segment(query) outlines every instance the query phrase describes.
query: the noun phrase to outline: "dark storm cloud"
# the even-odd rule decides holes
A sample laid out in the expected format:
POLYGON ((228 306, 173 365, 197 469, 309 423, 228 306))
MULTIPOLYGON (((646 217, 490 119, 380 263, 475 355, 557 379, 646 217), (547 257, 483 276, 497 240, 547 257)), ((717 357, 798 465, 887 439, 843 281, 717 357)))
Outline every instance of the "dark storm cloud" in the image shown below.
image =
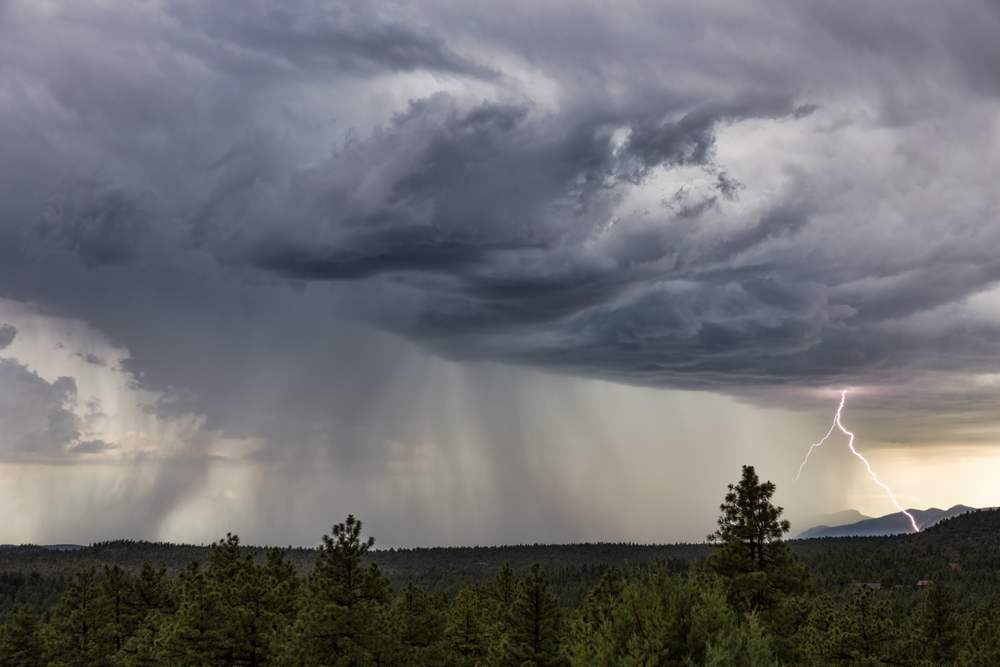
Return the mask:
MULTIPOLYGON (((629 137, 622 151, 625 163, 637 163, 634 168, 621 170, 629 174, 628 180, 640 184, 652 168, 662 166, 704 165, 709 162, 715 140, 714 129, 720 121, 735 122, 742 120, 766 118, 780 118, 791 114, 797 117, 802 107, 792 108, 790 98, 775 91, 768 91, 752 96, 743 94, 728 102, 713 101, 688 112, 676 122, 642 122, 633 124, 629 137)), ((726 180, 720 178, 719 189, 726 193, 726 180)))
POLYGON ((15 327, 4 324, 0 326, 0 350, 1 350, 9 346, 13 341, 17 334, 17 331, 15 327))
MULTIPOLYGON (((177 356, 190 353, 184 321, 219 318, 235 292, 287 284, 298 290, 266 302, 315 303, 300 293, 309 285, 332 285, 331 308, 404 336, 446 357, 510 361, 642 384, 713 387, 894 377, 922 368, 974 369, 991 349, 995 325, 983 320, 970 327, 933 314, 993 287, 1000 275, 989 250, 1000 243, 988 174, 992 150, 965 127, 972 106, 995 109, 998 47, 988 36, 1000 18, 990 3, 966 3, 957 11, 932 3, 627 4, 613 11, 557 4, 454 7, 448 4, 361 6, 303 1, 275 3, 170 3, 120 14, 89 6, 37 17, 24 5, 8 10, 3 57, 21 77, 8 84, 1 130, 13 138, 0 169, 23 180, 3 187, 6 266, 2 287, 10 297, 47 301, 108 331, 134 351, 134 363, 183 387, 199 384, 175 375, 176 364, 143 340, 171 340, 177 356), (725 165, 721 141, 798 132, 801 143, 725 165), (953 168, 963 192, 952 200, 928 193, 953 168), (25 23, 48 35, 44 48, 11 32, 25 23), (84 281, 60 259, 68 251, 89 271, 84 281), (115 308, 102 301, 113 280, 123 280, 115 308), (754 185, 759 170, 785 174, 768 185, 754 185), (658 191, 638 205, 629 198, 646 189, 658 191), (871 132, 873 143, 852 138, 851 132, 871 132), (859 173, 881 159, 890 167, 859 173), (954 153, 970 161, 944 164, 954 153)), ((205 326, 207 336, 242 335, 221 324, 205 326)))
POLYGON ((141 237, 143 213, 139 198, 131 196, 120 188, 106 183, 82 182, 65 187, 60 195, 52 198, 37 221, 23 230, 22 247, 28 252, 40 252, 55 248, 68 250, 77 255, 84 265, 89 268, 104 264, 125 264, 133 259, 141 237))
MULTIPOLYGON (((353 140, 324 166, 297 176, 272 223, 238 230, 234 236, 217 234, 226 243, 219 253, 235 262, 242 252, 254 265, 291 278, 310 280, 353 280, 377 276, 426 274, 440 285, 435 298, 442 308, 420 317, 413 334, 433 336, 474 333, 489 334, 527 324, 549 323, 602 303, 629 285, 664 271, 658 264, 684 242, 685 223, 613 234, 613 245, 602 257, 587 257, 586 245, 607 229, 622 183, 641 183, 654 167, 696 166, 710 168, 715 125, 738 118, 786 115, 793 111, 786 98, 718 103, 683 114, 677 122, 602 116, 565 127, 548 118, 530 120, 529 108, 487 103, 462 112, 451 97, 439 95, 415 102, 367 141, 353 140), (629 138, 619 147, 613 142, 613 128, 628 128, 629 138), (358 196, 362 190, 374 191, 377 197, 358 196)), ((724 259, 801 225, 801 217, 781 208, 765 216, 758 225, 721 242, 715 253, 724 259)), ((720 194, 732 198, 738 184, 723 173, 713 175, 720 194)), ((686 205, 677 217, 690 220, 698 215, 686 205)))

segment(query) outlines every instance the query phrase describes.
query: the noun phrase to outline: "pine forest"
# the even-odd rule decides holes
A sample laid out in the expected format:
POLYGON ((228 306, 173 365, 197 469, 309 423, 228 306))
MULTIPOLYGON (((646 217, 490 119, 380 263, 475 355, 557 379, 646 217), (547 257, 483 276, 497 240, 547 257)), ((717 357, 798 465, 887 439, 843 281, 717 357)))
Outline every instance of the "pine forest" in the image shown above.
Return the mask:
POLYGON ((259 549, 245 546, 232 534, 208 547, 122 541, 64 550, 25 546, 0 549, 0 665, 12 667, 186 666, 569 667, 848 665, 1000 665, 1000 510, 978 510, 949 520, 916 534, 879 537, 784 540, 790 526, 772 500, 774 484, 760 481, 753 467, 744 466, 741 479, 730 486, 721 506, 717 529, 703 544, 652 545, 595 544, 377 550, 353 515, 333 527, 318 549, 259 549))

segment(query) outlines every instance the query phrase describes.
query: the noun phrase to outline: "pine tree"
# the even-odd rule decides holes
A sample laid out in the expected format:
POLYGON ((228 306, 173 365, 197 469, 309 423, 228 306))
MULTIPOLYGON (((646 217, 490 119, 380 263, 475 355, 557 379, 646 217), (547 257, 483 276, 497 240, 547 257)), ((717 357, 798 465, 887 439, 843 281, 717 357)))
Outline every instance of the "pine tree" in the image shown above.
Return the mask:
POLYGON ((921 643, 921 649, 924 659, 935 665, 952 665, 957 655, 959 646, 960 630, 951 595, 939 572, 934 576, 930 585, 924 592, 924 598, 915 610, 914 619, 918 638, 921 643))
POLYGON ((610 578, 593 590, 580 613, 572 619, 566 650, 572 664, 612 667, 634 667, 638 665, 683 665, 691 667, 710 665, 772 667, 778 664, 772 652, 769 641, 757 619, 752 614, 744 623, 728 604, 718 581, 699 575, 686 582, 670 576, 664 568, 650 572, 632 576, 623 581, 610 578))
POLYGON ((403 589, 394 606, 396 630, 406 655, 406 661, 413 666, 428 667, 444 663, 447 651, 444 642, 445 619, 440 606, 440 601, 427 594, 422 588, 409 582, 403 589))
POLYGON ((784 508, 772 506, 770 500, 775 491, 775 485, 771 482, 760 483, 759 478, 752 466, 743 466, 741 481, 736 485, 729 484, 725 501, 720 507, 722 514, 718 520, 719 529, 708 537, 709 541, 723 544, 739 554, 740 558, 739 567, 745 571, 761 571, 781 557, 779 547, 782 535, 790 530, 790 523, 786 520, 778 520, 784 508))
POLYGON ((220 591, 200 568, 197 562, 191 562, 178 574, 176 585, 178 608, 165 622, 161 630, 162 636, 155 642, 152 656, 155 664, 172 665, 179 667, 212 663, 219 652, 222 641, 220 591))
POLYGON ((119 652, 119 661, 128 667, 157 667, 160 663, 159 659, 154 653, 154 645, 161 636, 163 628, 177 610, 177 604, 173 582, 167 576, 166 568, 155 569, 147 562, 132 583, 132 593, 129 604, 139 620, 138 626, 119 652))
POLYGON ((211 546, 209 569, 201 572, 194 562, 178 577, 179 608, 162 629, 163 637, 154 644, 153 654, 164 663, 182 667, 198 665, 245 665, 249 667, 263 667, 272 664, 275 644, 291 623, 294 615, 295 572, 280 550, 271 550, 265 565, 256 564, 256 553, 243 554, 238 537, 231 534, 211 546))
POLYGON ((376 565, 364 566, 361 558, 374 546, 374 538, 361 540, 362 523, 349 514, 346 521, 333 527, 332 536, 324 536, 312 570, 304 584, 302 608, 290 639, 285 645, 281 664, 298 666, 339 665, 347 666, 373 663, 386 652, 386 645, 395 639, 388 636, 387 607, 391 600, 389 583, 376 565))
POLYGON ((978 620, 975 624, 965 644, 959 652, 955 665, 959 667, 980 667, 988 665, 1000 665, 1000 619, 994 616, 978 620))
POLYGON ((859 587, 854 591, 851 601, 839 612, 829 609, 819 621, 819 632, 815 633, 812 642, 812 656, 816 665, 862 665, 867 666, 905 664, 908 647, 901 633, 892 619, 892 611, 888 600, 876 601, 871 591, 866 587, 859 587))
POLYGON ((805 592, 808 588, 808 569, 795 558, 781 538, 790 528, 789 521, 780 519, 783 508, 772 505, 770 500, 776 489, 772 482, 761 483, 752 466, 743 466, 741 481, 736 485, 729 484, 718 522, 719 529, 707 538, 721 546, 707 561, 708 568, 727 580, 729 602, 738 612, 765 612, 779 605, 784 596, 805 592))
POLYGON ((99 587, 99 594, 103 599, 103 606, 106 610, 108 615, 108 625, 105 631, 109 642, 113 645, 113 649, 116 654, 123 649, 125 644, 136 632, 142 619, 137 612, 132 600, 134 592, 134 584, 126 571, 118 565, 104 567, 104 577, 99 587))
POLYGON ((565 649, 566 655, 574 665, 602 665, 606 667, 624 667, 628 665, 680 664, 680 658, 686 654, 686 632, 679 627, 680 615, 676 598, 677 590, 672 580, 659 570, 625 579, 616 573, 605 576, 589 594, 581 610, 570 619, 565 649))
POLYGON ((489 589, 494 605, 494 616, 502 634, 506 632, 506 625, 509 613, 517 594, 518 578, 511 566, 509 561, 505 561, 493 581, 489 589))
POLYGON ((535 667, 563 667, 567 663, 560 651, 560 637, 562 614, 557 600, 551 591, 548 577, 537 562, 521 580, 508 614, 508 632, 500 646, 498 664, 502 667, 520 667, 529 664, 535 667))
POLYGON ((0 665, 7 667, 42 667, 46 664, 43 660, 43 647, 39 632, 39 620, 30 605, 23 605, 18 613, 12 618, 10 622, 0 628, 0 665))
POLYGON ((42 628, 46 660, 51 667, 101 667, 110 664, 116 650, 110 636, 106 602, 96 578, 96 569, 92 567, 77 574, 63 599, 53 610, 50 623, 42 628))
POLYGON ((703 664, 707 667, 778 667, 784 663, 775 658, 767 636, 755 615, 750 615, 746 624, 734 624, 725 631, 716 633, 708 645, 703 664))
POLYGON ((473 584, 466 584, 452 601, 448 611, 445 635, 453 650, 459 657, 459 664, 466 667, 477 664, 486 655, 489 638, 482 595, 478 587, 473 584))

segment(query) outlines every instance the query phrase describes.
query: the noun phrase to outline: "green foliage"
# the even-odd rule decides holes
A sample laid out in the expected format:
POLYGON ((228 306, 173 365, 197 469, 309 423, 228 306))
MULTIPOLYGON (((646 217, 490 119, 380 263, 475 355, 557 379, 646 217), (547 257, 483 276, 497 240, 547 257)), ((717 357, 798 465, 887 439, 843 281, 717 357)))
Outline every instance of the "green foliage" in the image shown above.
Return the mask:
POLYGON ((753 467, 744 465, 742 469, 741 481, 736 485, 729 484, 724 503, 720 507, 722 513, 718 521, 718 530, 708 537, 709 541, 731 547, 739 559, 734 565, 744 571, 761 571, 780 557, 775 551, 783 535, 791 529, 788 520, 778 520, 784 508, 772 506, 770 500, 775 491, 775 485, 769 481, 762 484, 753 467))
POLYGON ((498 641, 507 634, 509 627, 510 613, 517 595, 518 579, 509 561, 505 561, 490 585, 489 590, 492 601, 491 616, 491 622, 494 639, 498 641))
MULTIPOLYGON (((469 581, 487 586, 505 561, 516 571, 525 572, 533 562, 539 562, 549 575, 553 590, 563 607, 578 607, 608 567, 624 568, 666 562, 673 573, 684 574, 692 563, 707 556, 714 548, 706 544, 645 545, 620 543, 597 544, 529 545, 370 550, 361 557, 364 565, 377 564, 396 591, 411 582, 434 594, 451 598, 469 581)), ((62 597, 75 573, 93 566, 99 572, 107 565, 118 565, 135 577, 147 563, 166 570, 168 576, 173 579, 193 560, 205 568, 209 563, 210 547, 127 541, 102 542, 75 550, 58 551, 37 547, 0 548, 0 623, 11 616, 26 602, 31 603, 37 613, 43 615, 62 597), (4 577, 11 577, 11 587, 4 585, 4 577)), ((310 572, 317 554, 317 549, 289 548, 282 550, 300 575, 310 572)), ((268 549, 240 545, 243 554, 256 552, 258 561, 262 561, 268 549)))
POLYGON ((41 667, 46 664, 43 660, 43 646, 39 632, 39 620, 30 605, 24 605, 18 613, 12 618, 10 622, 0 628, 0 663, 6 667, 41 667))
POLYGON ((923 660, 927 665, 950 665, 954 663, 959 649, 960 624, 955 611, 951 593, 938 572, 924 594, 924 598, 913 612, 913 621, 923 660))
POLYGON ((894 622, 890 603, 886 600, 876 600, 872 591, 863 585, 854 591, 851 601, 841 610, 833 609, 826 601, 817 609, 809 637, 810 655, 816 665, 848 665, 854 667, 909 664, 907 654, 909 649, 901 632, 894 622))
MULTIPOLYGON (((637 545, 581 545, 376 552, 353 515, 335 527, 304 566, 296 550, 257 552, 231 534, 179 569, 166 557, 159 566, 133 564, 148 543, 107 543, 86 548, 82 562, 124 557, 81 568, 72 578, 29 571, 0 572, 0 665, 118 667, 238 665, 421 667, 641 666, 770 665, 1000 665, 1000 512, 986 511, 963 515, 919 534, 880 538, 838 538, 785 542, 781 510, 769 504, 775 488, 746 467, 741 482, 729 488, 714 544, 651 548, 637 545), (551 566, 522 564, 532 554, 544 556, 551 566), (656 564, 632 556, 671 553, 656 564), (928 587, 917 586, 917 579, 934 579, 928 587), (809 566, 818 587, 809 589, 809 566), (857 582, 880 582, 873 591, 857 582), (391 563, 387 577, 379 563, 391 563)), ((30 547, 20 551, 34 566, 49 557, 30 547)))
POLYGON ((323 535, 323 544, 318 553, 313 570, 306 578, 298 617, 290 640, 285 646, 282 661, 290 665, 350 665, 370 663, 394 643, 387 635, 389 614, 385 607, 391 600, 389 583, 376 565, 363 566, 362 557, 374 546, 374 538, 361 540, 362 523, 350 515, 346 521, 333 527, 332 536, 323 535))
POLYGON ((377 563, 397 590, 409 582, 419 585, 432 594, 443 594, 451 598, 469 581, 488 587, 505 561, 514 572, 525 572, 537 561, 548 573, 553 592, 563 607, 579 607, 591 589, 609 567, 627 568, 664 562, 674 574, 683 574, 695 562, 708 556, 714 549, 708 544, 647 545, 620 543, 600 543, 596 544, 537 545, 520 545, 485 547, 448 547, 380 550, 369 552, 362 560, 368 563, 377 563))
POLYGON ((161 630, 163 638, 154 643, 154 656, 177 665, 245 665, 262 666, 272 664, 275 641, 284 635, 294 619, 297 580, 293 568, 279 549, 269 552, 266 564, 257 564, 254 553, 242 554, 237 536, 228 535, 226 539, 211 546, 209 569, 201 572, 194 563, 181 574, 178 584, 181 603, 177 613, 172 615, 161 630))
POLYGON ((1000 620, 995 615, 987 618, 979 619, 975 624, 964 645, 960 650, 955 664, 959 667, 981 667, 987 665, 995 665, 1000 664, 1000 620))
POLYGON ((776 665, 768 640, 755 616, 748 617, 745 623, 727 603, 724 592, 713 578, 699 577, 688 580, 672 577, 663 569, 625 577, 610 574, 594 589, 581 610, 571 621, 567 651, 573 665, 603 665, 609 667, 632 667, 636 665, 729 665, 766 666, 776 665))
POLYGON ((133 602, 133 582, 125 571, 118 566, 105 566, 103 580, 99 585, 98 595, 102 603, 102 608, 107 615, 104 632, 114 653, 118 653, 138 629, 142 619, 140 611, 133 602))
POLYGON ((61 575, 45 577, 35 571, 24 572, 18 571, 0 572, 0 623, 9 621, 26 604, 31 606, 36 615, 41 615, 52 609, 64 595, 72 578, 61 575))
POLYGON ((91 568, 77 574, 62 601, 53 610, 50 623, 42 629, 45 643, 45 658, 51 667, 98 667, 111 664, 111 659, 115 652, 115 632, 109 612, 109 605, 101 586, 97 580, 95 570, 91 568))
POLYGON ((131 609, 138 621, 133 631, 119 651, 119 662, 130 667, 142 667, 156 665, 159 657, 154 653, 155 643, 160 639, 165 622, 177 611, 176 592, 173 582, 167 578, 166 568, 155 569, 147 563, 131 583, 130 594, 125 603, 131 609))
POLYGON ((779 519, 784 508, 773 506, 770 501, 776 488, 772 482, 761 483, 752 466, 743 466, 741 481, 736 485, 729 484, 718 522, 719 529, 708 538, 721 547, 707 559, 708 568, 726 580, 727 592, 730 603, 740 612, 766 612, 779 606, 785 596, 805 592, 808 588, 808 571, 794 556, 781 538, 791 528, 788 521, 779 519))
POLYGON ((501 640, 497 653, 496 662, 500 667, 521 667, 525 665, 536 667, 562 667, 567 663, 560 650, 562 612, 555 597, 551 592, 548 577, 536 562, 521 579, 507 613, 506 632, 501 640))
POLYGON ((480 663, 486 655, 491 636, 490 627, 490 614, 482 592, 476 584, 467 584, 453 599, 448 609, 445 635, 460 667, 466 667, 480 663))
MULTIPOLYGON (((31 591, 69 589, 51 610, 49 623, 42 622, 26 608, 1 633, 10 640, 4 646, 35 646, 51 664, 145 666, 154 665, 429 665, 454 666, 501 664, 565 665, 560 600, 581 600, 608 569, 604 563, 589 565, 585 558, 606 558, 626 562, 636 554, 662 552, 636 545, 598 545, 595 552, 580 544, 563 547, 518 547, 486 550, 490 555, 511 554, 523 561, 525 554, 543 552, 554 565, 553 574, 561 587, 558 597, 548 575, 539 564, 520 574, 505 560, 486 585, 469 584, 451 589, 457 570, 436 581, 437 595, 405 579, 394 602, 389 581, 372 559, 386 553, 372 552, 374 540, 361 538, 361 523, 351 516, 324 538, 308 576, 286 556, 295 550, 272 550, 264 558, 231 535, 205 549, 183 547, 198 556, 179 568, 165 545, 157 545, 161 567, 135 566, 135 554, 149 553, 149 543, 105 543, 68 553, 29 549, 23 551, 33 564, 48 556, 59 562, 93 562, 107 556, 118 561, 81 570, 70 585, 62 577, 12 572, 0 577, 0 600, 14 601, 31 591), (458 591, 450 603, 441 593, 447 590, 458 591)), ((660 571, 683 571, 690 561, 668 556, 660 571)), ((442 549, 391 553, 395 558, 442 554, 442 549)), ((394 570, 395 577, 422 577, 410 566, 394 570)), ((483 562, 476 562, 476 577, 483 581, 483 562)), ((454 550, 480 558, 483 550, 454 550)), ((688 553, 692 547, 678 545, 679 553, 688 553)))
POLYGON ((440 665, 447 662, 447 647, 444 636, 446 620, 444 603, 439 599, 432 597, 421 588, 411 583, 405 586, 394 605, 395 634, 397 634, 402 644, 405 663, 412 665, 440 665))

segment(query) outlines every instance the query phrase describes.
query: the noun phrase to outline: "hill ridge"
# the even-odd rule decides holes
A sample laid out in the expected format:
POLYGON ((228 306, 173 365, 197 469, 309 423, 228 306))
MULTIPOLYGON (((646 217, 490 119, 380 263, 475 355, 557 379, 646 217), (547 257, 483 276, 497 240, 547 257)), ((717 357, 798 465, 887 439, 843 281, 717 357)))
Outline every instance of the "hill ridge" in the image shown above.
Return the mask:
MULTIPOLYGON (((827 537, 868 536, 879 536, 912 533, 912 524, 904 512, 897 512, 879 517, 866 519, 852 523, 835 526, 815 526, 800 533, 793 539, 805 539, 827 537)), ((933 507, 925 510, 908 509, 922 530, 943 521, 978 509, 959 504, 945 510, 933 507)))

